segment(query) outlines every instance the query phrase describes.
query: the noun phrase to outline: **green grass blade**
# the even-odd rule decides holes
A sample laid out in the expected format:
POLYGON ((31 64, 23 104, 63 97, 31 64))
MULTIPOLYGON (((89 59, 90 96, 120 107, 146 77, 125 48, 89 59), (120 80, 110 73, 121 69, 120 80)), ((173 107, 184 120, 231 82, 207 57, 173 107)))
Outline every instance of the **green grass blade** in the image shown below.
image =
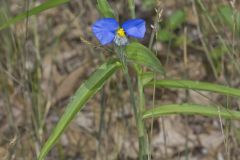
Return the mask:
POLYGON ((155 117, 155 118, 166 115, 174 114, 178 114, 197 115, 195 114, 211 117, 217 117, 221 116, 222 118, 231 119, 240 119, 240 112, 238 111, 233 111, 220 107, 222 108, 218 107, 207 106, 192 104, 167 104, 169 105, 164 105, 148 110, 143 113, 143 118, 145 119, 155 117))
POLYGON ((120 62, 111 60, 111 61, 100 66, 86 82, 82 84, 73 97, 71 102, 68 105, 65 112, 61 118, 47 141, 42 148, 39 155, 38 160, 43 160, 47 154, 53 146, 56 143, 60 136, 67 127, 71 121, 75 116, 83 107, 88 100, 99 90, 110 77, 113 73, 114 74, 117 69, 121 66, 120 62))
POLYGON ((109 4, 107 0, 97 0, 97 7, 99 11, 103 17, 114 18, 115 18, 115 15, 113 10, 109 4))
POLYGON ((62 4, 65 3, 69 2, 71 0, 48 0, 47 2, 43 3, 40 5, 31 9, 28 11, 20 14, 13 18, 9 20, 3 24, 0 25, 0 30, 2 30, 26 18, 27 17, 31 17, 29 16, 35 15, 39 13, 48 9, 53 8, 62 4))
POLYGON ((126 49, 126 53, 127 59, 134 63, 135 63, 146 66, 147 67, 151 69, 164 75, 165 73, 164 69, 161 64, 159 60, 152 52, 152 51, 143 45, 139 43, 134 42, 127 45, 126 49))
POLYGON ((235 96, 240 97, 240 89, 233 88, 221 85, 209 83, 208 82, 204 82, 185 80, 158 80, 154 81, 156 82, 152 81, 145 85, 153 87, 155 82, 155 87, 160 88, 180 88, 187 89, 198 90, 214 92, 219 93, 224 95, 235 96))
POLYGON ((230 30, 234 31, 236 30, 239 35, 240 33, 240 12, 236 10, 235 12, 234 10, 231 6, 227 5, 224 5, 219 7, 219 14, 220 14, 219 18, 223 20, 224 24, 226 24, 229 28, 230 30))

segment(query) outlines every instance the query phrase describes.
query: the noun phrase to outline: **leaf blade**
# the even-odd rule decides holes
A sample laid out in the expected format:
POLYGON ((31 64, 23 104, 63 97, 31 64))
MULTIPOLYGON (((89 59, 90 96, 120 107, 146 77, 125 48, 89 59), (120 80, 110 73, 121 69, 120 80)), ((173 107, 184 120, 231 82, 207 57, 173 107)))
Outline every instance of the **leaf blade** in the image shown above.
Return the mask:
POLYGON ((155 82, 155 86, 158 88, 162 88, 160 87, 167 88, 176 88, 191 89, 196 90, 209 91, 218 93, 231 96, 235 96, 240 97, 240 89, 233 88, 221 85, 209 83, 207 82, 203 82, 187 80, 172 80, 166 79, 168 80, 158 80, 149 82, 149 83, 145 85, 149 87, 151 86, 153 87, 155 82))
POLYGON ((113 10, 107 0, 97 0, 97 7, 102 16, 108 18, 115 18, 115 15, 113 10))
POLYGON ((74 118, 78 111, 79 111, 83 108, 85 103, 103 86, 106 80, 110 78, 113 73, 121 66, 120 62, 119 62, 115 60, 114 61, 110 61, 100 66, 93 74, 89 79, 82 84, 75 94, 73 99, 68 105, 66 110, 56 126, 53 131, 51 135, 48 139, 47 141, 42 148, 39 155, 38 160, 40 160, 44 159, 47 154, 53 146, 57 141, 65 129, 69 124, 72 119, 74 118))
POLYGON ((230 30, 237 33, 239 37, 240 33, 240 12, 236 10, 236 12, 231 6, 227 5, 223 5, 221 6, 220 6, 218 10, 219 12, 219 17, 223 22, 223 23, 227 25, 230 30))
POLYGON ((126 49, 126 53, 127 59, 133 62, 138 64, 143 65, 151 69, 164 75, 165 75, 165 73, 164 69, 161 64, 161 63, 157 57, 153 54, 151 50, 147 48, 143 45, 139 43, 134 42, 127 45, 126 49))
POLYGON ((221 116, 222 118, 231 119, 240 119, 240 112, 238 111, 233 111, 223 108, 208 106, 199 105, 195 104, 167 104, 169 105, 164 105, 148 110, 143 113, 143 119, 160 117, 161 116, 175 114, 179 114, 196 115, 196 114, 204 116, 213 117, 217 117, 221 116))

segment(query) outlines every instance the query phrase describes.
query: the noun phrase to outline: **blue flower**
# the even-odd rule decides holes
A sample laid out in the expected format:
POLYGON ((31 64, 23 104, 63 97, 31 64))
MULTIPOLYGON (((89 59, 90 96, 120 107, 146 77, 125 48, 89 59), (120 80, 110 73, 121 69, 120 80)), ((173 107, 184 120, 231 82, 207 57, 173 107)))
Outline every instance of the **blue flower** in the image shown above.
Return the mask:
POLYGON ((119 27, 119 25, 117 21, 115 19, 111 18, 105 18, 98 20, 93 24, 92 29, 93 32, 96 37, 100 42, 103 46, 104 45, 111 43, 112 41, 116 42, 114 43, 119 46, 126 45, 128 42, 127 36, 135 38, 143 38, 145 34, 146 30, 145 22, 143 19, 139 19, 139 18, 127 20, 127 21, 123 23, 122 27, 119 27))

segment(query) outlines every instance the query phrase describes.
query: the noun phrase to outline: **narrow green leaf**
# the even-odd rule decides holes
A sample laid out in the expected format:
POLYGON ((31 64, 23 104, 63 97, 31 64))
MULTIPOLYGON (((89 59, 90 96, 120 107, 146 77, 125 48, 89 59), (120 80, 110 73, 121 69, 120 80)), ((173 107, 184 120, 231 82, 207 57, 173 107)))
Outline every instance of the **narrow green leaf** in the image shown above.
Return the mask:
MULTIPOLYGON (((209 83, 208 82, 204 82, 185 80, 156 80, 155 82, 155 86, 158 88, 180 88, 187 89, 198 90, 214 92, 222 94, 231 96, 235 96, 240 97, 240 89, 233 88, 221 85, 209 83)), ((154 82, 152 81, 145 86, 154 86, 154 82)))
POLYGON ((99 11, 103 17, 115 18, 115 15, 113 10, 109 4, 107 0, 97 0, 97 7, 99 11))
POLYGON ((65 3, 69 2, 69 0, 48 0, 47 2, 43 3, 40 5, 31 9, 28 11, 20 14, 13 18, 9 20, 3 24, 0 25, 0 30, 4 29, 16 23, 17 22, 22 20, 33 15, 35 15, 39 13, 48 9, 53 8, 65 3))
POLYGON ((220 107, 207 106, 192 104, 167 104, 169 105, 164 105, 148 110, 143 113, 143 117, 144 119, 148 118, 152 118, 152 117, 156 118, 161 116, 173 114, 178 114, 197 115, 195 114, 211 117, 217 117, 221 116, 222 118, 231 119, 240 119, 240 112, 238 111, 234 111, 230 110, 220 107))
POLYGON ((171 29, 172 30, 173 30, 181 26, 184 21, 185 23, 186 17, 186 16, 185 12, 181 10, 178 10, 172 14, 168 19, 167 24, 167 28, 171 29))
POLYGON ((221 6, 219 9, 219 11, 220 15, 224 22, 226 24, 230 27, 232 28, 234 23, 232 22, 234 22, 233 19, 233 12, 232 8, 228 5, 223 5, 225 6, 221 6))
POLYGON ((227 5, 224 5, 219 7, 219 11, 220 17, 223 21, 229 28, 229 29, 233 31, 237 31, 238 34, 240 34, 240 12, 238 11, 234 11, 234 10, 231 6, 227 5))
POLYGON ((127 59, 133 62, 138 64, 143 65, 150 68, 151 69, 162 74, 165 74, 164 68, 162 66, 158 58, 153 54, 151 50, 147 48, 143 45, 139 43, 134 42, 127 45, 126 49, 126 53, 127 59))
POLYGON ((73 97, 71 102, 68 105, 65 112, 60 119, 48 140, 47 141, 42 148, 39 155, 38 160, 43 160, 47 154, 53 146, 56 143, 63 132, 67 127, 71 121, 75 116, 84 106, 89 99, 94 95, 95 95, 98 90, 101 89, 104 84, 121 65, 119 61, 114 60, 112 60, 100 66, 86 82, 82 84, 73 97))

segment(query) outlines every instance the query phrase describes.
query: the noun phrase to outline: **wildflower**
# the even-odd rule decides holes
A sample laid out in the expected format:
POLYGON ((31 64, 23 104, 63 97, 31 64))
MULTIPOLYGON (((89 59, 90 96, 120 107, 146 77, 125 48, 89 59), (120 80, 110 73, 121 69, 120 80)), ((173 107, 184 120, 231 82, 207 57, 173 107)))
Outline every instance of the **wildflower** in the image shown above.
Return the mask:
POLYGON ((119 46, 123 46, 127 44, 128 43, 128 39, 127 36, 135 38, 143 38, 145 34, 146 31, 145 22, 143 19, 139 19, 139 18, 127 20, 127 21, 123 23, 122 27, 120 27, 118 22, 115 19, 111 18, 105 18, 98 20, 93 24, 92 29, 93 32, 96 37, 100 42, 103 46, 104 45, 111 43, 113 40, 115 44, 119 46))

